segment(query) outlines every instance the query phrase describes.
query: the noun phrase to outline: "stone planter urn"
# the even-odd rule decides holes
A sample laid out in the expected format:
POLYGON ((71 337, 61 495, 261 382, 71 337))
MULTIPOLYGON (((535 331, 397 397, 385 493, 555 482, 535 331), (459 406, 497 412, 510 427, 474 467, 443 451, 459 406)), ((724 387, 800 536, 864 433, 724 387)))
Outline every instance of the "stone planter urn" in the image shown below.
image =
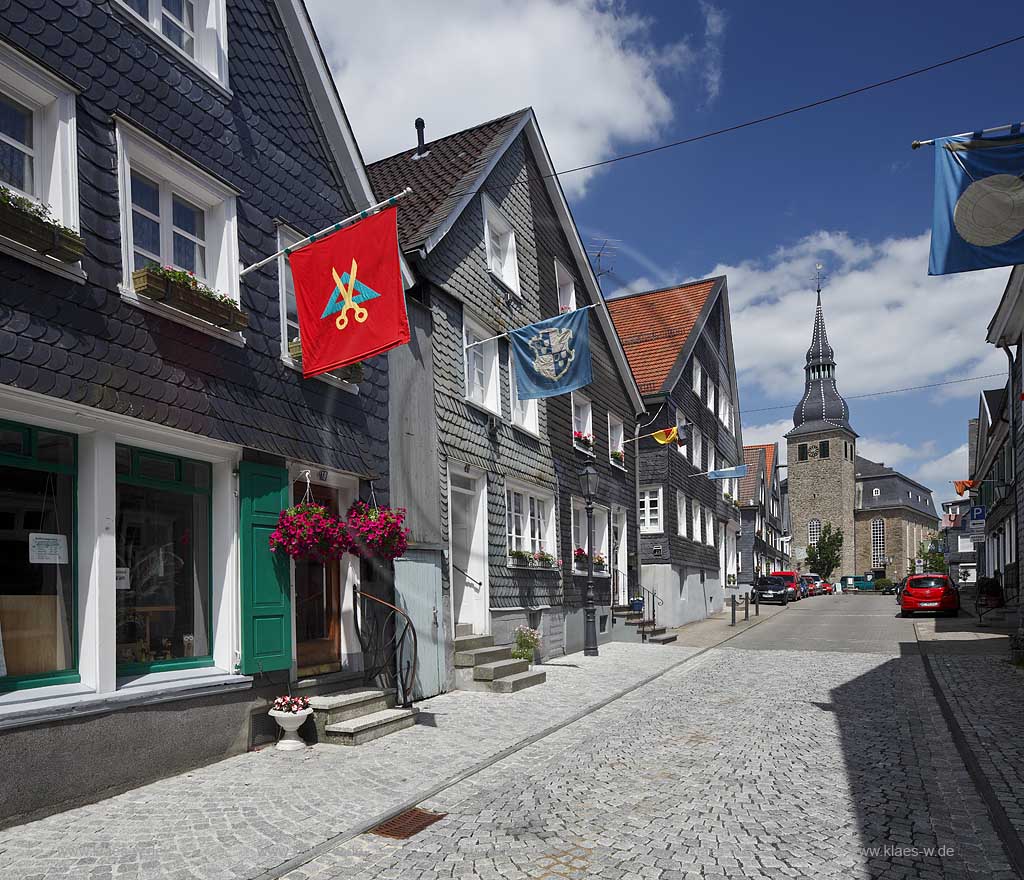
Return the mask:
POLYGON ((311 708, 296 712, 270 710, 268 714, 273 717, 282 731, 282 735, 276 746, 277 750, 290 751, 306 749, 306 744, 299 735, 297 731, 313 712, 311 708))

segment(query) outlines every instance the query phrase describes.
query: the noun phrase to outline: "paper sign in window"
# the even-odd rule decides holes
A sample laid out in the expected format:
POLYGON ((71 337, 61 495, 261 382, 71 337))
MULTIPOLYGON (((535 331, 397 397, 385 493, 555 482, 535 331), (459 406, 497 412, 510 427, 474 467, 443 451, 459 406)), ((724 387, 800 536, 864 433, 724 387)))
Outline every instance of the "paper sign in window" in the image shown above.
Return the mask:
POLYGON ((67 540, 64 534, 29 533, 29 564, 68 564, 68 557, 67 540))

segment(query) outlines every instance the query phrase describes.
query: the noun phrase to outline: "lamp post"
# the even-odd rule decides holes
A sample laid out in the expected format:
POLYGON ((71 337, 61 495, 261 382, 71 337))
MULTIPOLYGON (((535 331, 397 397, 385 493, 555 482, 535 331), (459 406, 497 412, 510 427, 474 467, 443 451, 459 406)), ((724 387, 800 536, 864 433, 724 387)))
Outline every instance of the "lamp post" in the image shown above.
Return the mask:
POLYGON ((595 543, 594 510, 594 499, 599 489, 599 474, 594 464, 588 464, 582 471, 580 475, 581 490, 584 497, 587 518, 588 540, 588 554, 587 583, 585 607, 584 656, 598 656, 598 648, 594 585, 594 547, 595 543))

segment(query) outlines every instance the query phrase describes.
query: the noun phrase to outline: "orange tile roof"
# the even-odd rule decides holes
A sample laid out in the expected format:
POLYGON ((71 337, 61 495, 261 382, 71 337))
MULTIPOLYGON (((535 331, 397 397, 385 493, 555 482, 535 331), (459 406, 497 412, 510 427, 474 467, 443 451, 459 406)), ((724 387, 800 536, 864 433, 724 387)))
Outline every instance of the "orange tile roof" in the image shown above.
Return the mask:
POLYGON ((666 380, 718 279, 707 279, 678 286, 635 294, 608 300, 607 305, 640 391, 647 394, 661 391, 666 380))
POLYGON ((775 459, 775 444, 761 444, 757 445, 744 446, 744 460, 748 467, 748 476, 740 480, 739 492, 741 501, 746 501, 753 497, 756 486, 757 469, 760 459, 760 453, 763 449, 765 456, 765 470, 767 487, 771 485, 771 480, 775 459))

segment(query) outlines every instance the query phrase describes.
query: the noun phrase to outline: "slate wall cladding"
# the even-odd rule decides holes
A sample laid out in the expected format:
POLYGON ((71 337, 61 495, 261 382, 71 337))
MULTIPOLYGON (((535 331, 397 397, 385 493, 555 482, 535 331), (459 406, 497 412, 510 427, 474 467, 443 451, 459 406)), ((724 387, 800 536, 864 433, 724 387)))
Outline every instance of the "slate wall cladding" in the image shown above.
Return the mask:
POLYGON ((521 136, 496 163, 483 188, 515 231, 522 299, 510 298, 508 291, 487 271, 481 196, 476 195, 441 242, 417 268, 430 283, 434 331, 435 399, 439 438, 439 477, 441 484, 443 542, 448 543, 448 468, 469 464, 487 472, 490 605, 495 610, 542 605, 561 606, 563 597, 558 573, 531 569, 521 573, 508 569, 505 509, 505 488, 508 477, 537 486, 557 496, 556 480, 547 428, 548 411, 545 400, 539 403, 539 437, 511 426, 507 341, 499 340, 501 418, 493 436, 488 432, 489 412, 465 400, 462 330, 464 312, 495 334, 542 318, 533 214, 535 208, 530 188, 514 184, 525 174, 526 147, 521 136))
MULTIPOLYGON (((716 392, 716 412, 709 410, 706 404, 707 381, 712 381, 718 387, 732 384, 727 378, 724 345, 725 334, 721 300, 714 307, 675 385, 668 394, 660 414, 655 422, 644 428, 643 433, 676 426, 676 410, 681 412, 687 424, 697 426, 702 436, 701 463, 692 462, 689 447, 684 458, 674 445, 663 447, 650 439, 641 441, 641 482, 663 486, 666 515, 663 535, 645 535, 641 542, 643 564, 667 563, 717 571, 719 566, 718 535, 707 537, 703 515, 700 538, 693 534, 691 508, 694 498, 706 509, 714 510, 716 521, 728 520, 734 529, 739 521, 738 511, 723 500, 720 483, 692 475, 707 471, 709 443, 716 447, 716 468, 742 463, 734 435, 718 420, 716 392), (678 527, 677 490, 686 496, 687 537, 680 536, 678 527), (693 363, 695 358, 700 361, 704 375, 701 396, 693 392, 693 363), (654 557, 650 551, 653 545, 662 545, 662 557, 654 557)), ((648 409, 654 413, 661 403, 648 403, 648 409)))
POLYGON ((305 380, 280 360, 277 264, 243 278, 240 302, 250 318, 243 349, 134 307, 118 296, 122 275, 114 115, 124 118, 237 189, 239 254, 245 265, 276 250, 276 218, 309 233, 352 212, 353 204, 324 148, 286 37, 270 0, 234 0, 228 3, 230 94, 194 70, 153 33, 111 2, 19 2, 1 3, 0 32, 3 42, 40 62, 78 89, 77 114, 81 225, 87 249, 82 265, 90 280, 83 286, 0 254, 0 382, 283 456, 382 477, 375 485, 379 500, 387 498, 387 358, 372 359, 357 397, 317 380, 305 380))

